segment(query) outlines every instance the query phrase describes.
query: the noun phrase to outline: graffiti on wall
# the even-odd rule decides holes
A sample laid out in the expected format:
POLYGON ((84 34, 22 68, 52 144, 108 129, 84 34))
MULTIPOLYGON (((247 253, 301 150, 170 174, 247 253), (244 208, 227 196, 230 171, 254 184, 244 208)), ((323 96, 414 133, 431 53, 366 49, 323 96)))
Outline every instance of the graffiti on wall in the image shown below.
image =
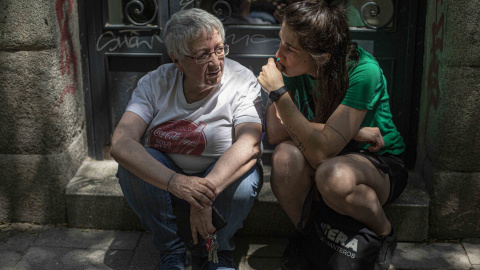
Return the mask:
POLYGON ((439 54, 443 53, 444 31, 444 19, 443 4, 443 0, 435 0, 435 19, 433 23, 431 28, 431 32, 432 44, 430 49, 431 59, 430 63, 428 64, 427 83, 427 92, 428 102, 426 112, 426 119, 428 119, 432 106, 436 110, 440 102, 439 72, 440 65, 439 62, 439 54), (442 10, 439 15, 439 9, 442 10))
POLYGON ((69 94, 75 95, 77 88, 77 61, 73 42, 72 37, 69 30, 69 21, 73 10, 74 0, 57 0, 56 5, 56 12, 57 20, 59 27, 61 37, 60 42, 60 59, 59 63, 62 76, 67 76, 71 78, 69 81, 67 86, 63 89, 59 103, 62 103, 66 95, 69 94))
POLYGON ((240 42, 244 41, 245 43, 244 42, 245 47, 248 47, 250 43, 251 44, 257 44, 269 42, 274 42, 277 49, 279 47, 280 41, 278 38, 272 39, 274 38, 268 38, 264 35, 260 34, 254 34, 251 36, 247 34, 247 35, 242 36, 238 37, 234 34, 231 34, 225 38, 226 42, 230 45, 234 45, 240 42))
MULTIPOLYGON (((107 50, 110 52, 120 50, 124 48, 131 49, 139 49, 154 50, 158 44, 163 44, 164 42, 158 34, 154 34, 149 37, 142 37, 141 32, 148 31, 150 30, 118 30, 118 35, 112 31, 108 31, 100 35, 96 43, 96 51, 102 51, 107 50)), ((249 34, 238 37, 234 34, 227 36, 225 40, 230 45, 235 45, 238 43, 247 47, 251 44, 258 44, 270 42, 276 43, 273 46, 279 47, 279 39, 268 38, 264 35, 260 34, 255 34, 251 36, 249 34)))
POLYGON ((150 50, 154 49, 155 43, 162 44, 163 42, 162 38, 157 34, 153 34, 149 39, 147 38, 141 39, 140 35, 142 31, 149 31, 147 30, 120 30, 118 36, 112 31, 108 31, 104 33, 97 39, 96 48, 97 51, 102 51, 107 48, 111 52, 123 48, 134 49, 138 49, 142 47, 150 50))
POLYGON ((190 5, 194 3, 194 0, 180 0, 179 6, 180 4, 181 10, 182 10, 186 8, 190 5))

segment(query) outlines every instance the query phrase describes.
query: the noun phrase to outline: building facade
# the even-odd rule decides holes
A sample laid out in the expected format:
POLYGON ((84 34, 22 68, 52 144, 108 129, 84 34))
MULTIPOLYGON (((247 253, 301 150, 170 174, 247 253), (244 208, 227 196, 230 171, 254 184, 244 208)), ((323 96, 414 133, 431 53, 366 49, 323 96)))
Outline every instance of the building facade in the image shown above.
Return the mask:
MULTIPOLYGON (((223 19, 227 30, 226 42, 231 46, 230 57, 249 67, 256 74, 268 57, 273 56, 278 46, 278 24, 271 6, 258 4, 266 1, 252 1, 251 11, 263 12, 263 22, 232 22, 235 1, 173 1, 11 0, 0 0, 0 122, 4 128, 0 132, 0 222, 68 223, 65 195, 66 186, 85 160, 107 160, 110 136, 139 77, 169 60, 161 36, 162 26, 174 12, 185 8, 198 7, 206 9, 223 19), (230 7, 221 5, 226 2, 230 2, 230 7)), ((480 237, 480 160, 480 79, 477 73, 480 69, 480 29, 478 25, 480 1, 424 0, 380 1, 347 1, 353 39, 379 60, 388 82, 394 120, 407 142, 406 161, 410 169, 421 175, 431 196, 429 214, 429 237, 441 238, 480 237)), ((266 145, 265 162, 273 146, 266 145)))

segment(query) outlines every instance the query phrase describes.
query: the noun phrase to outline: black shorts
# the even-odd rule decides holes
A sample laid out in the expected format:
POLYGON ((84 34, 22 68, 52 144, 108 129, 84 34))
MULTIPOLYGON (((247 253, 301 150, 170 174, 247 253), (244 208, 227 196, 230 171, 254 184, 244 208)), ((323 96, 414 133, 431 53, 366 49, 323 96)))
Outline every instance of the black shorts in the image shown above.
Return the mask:
POLYGON ((342 155, 347 154, 358 154, 363 156, 367 158, 375 167, 388 174, 390 179, 390 192, 387 200, 384 206, 388 205, 398 198, 404 190, 407 184, 408 180, 408 172, 403 161, 400 156, 391 154, 377 155, 374 153, 361 149, 363 150, 357 150, 346 152, 341 153, 342 155))

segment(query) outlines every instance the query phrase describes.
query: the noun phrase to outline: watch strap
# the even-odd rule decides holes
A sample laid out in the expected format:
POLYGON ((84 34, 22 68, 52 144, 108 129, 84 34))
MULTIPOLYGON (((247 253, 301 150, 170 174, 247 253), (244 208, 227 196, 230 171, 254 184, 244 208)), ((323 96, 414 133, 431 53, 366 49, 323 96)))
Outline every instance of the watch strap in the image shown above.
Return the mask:
POLYGON ((282 87, 274 91, 271 91, 269 94, 269 99, 273 102, 277 101, 284 93, 288 92, 288 88, 287 90, 286 86, 282 86, 282 87))

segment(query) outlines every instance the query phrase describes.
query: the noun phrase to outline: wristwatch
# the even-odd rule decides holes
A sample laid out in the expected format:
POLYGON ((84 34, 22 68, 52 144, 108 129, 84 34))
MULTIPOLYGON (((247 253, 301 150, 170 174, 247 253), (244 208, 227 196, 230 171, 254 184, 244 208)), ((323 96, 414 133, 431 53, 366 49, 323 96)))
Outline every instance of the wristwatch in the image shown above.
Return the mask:
POLYGON ((282 95, 288 91, 286 87, 287 86, 284 86, 275 91, 271 91, 269 94, 269 99, 273 102, 277 101, 282 95))

